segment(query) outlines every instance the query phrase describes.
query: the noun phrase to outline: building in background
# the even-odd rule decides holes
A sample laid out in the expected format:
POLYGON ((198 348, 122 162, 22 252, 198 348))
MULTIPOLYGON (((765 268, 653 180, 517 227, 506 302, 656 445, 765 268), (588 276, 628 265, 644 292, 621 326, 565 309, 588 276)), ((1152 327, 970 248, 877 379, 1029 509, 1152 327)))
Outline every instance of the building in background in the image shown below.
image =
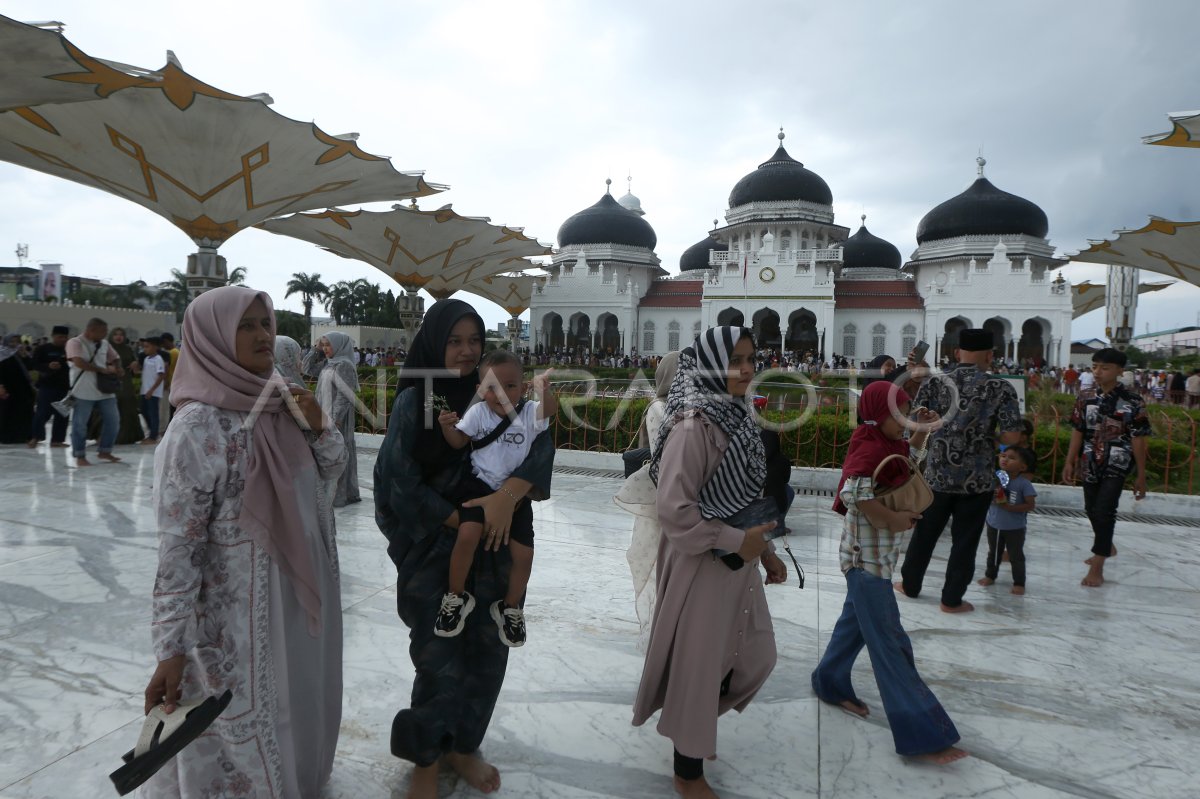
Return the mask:
POLYGON ((564 221, 548 279, 534 292, 530 315, 533 348, 659 354, 688 345, 704 327, 727 324, 750 326, 760 347, 831 357, 837 353, 859 363, 884 353, 900 359, 921 339, 931 344, 931 358, 952 353, 961 329, 978 326, 994 331, 997 357, 1060 365, 1068 362, 1072 306, 1068 283, 1052 273, 1067 262, 1054 257, 1045 214, 1036 204, 996 188, 983 175, 984 160, 979 158, 977 178, 964 192, 936 206, 921 221, 916 232, 918 247, 906 264, 895 246, 869 233, 864 222, 854 234, 834 221, 832 192, 824 180, 785 151, 782 131, 776 152, 732 188, 724 221, 681 255, 678 275, 667 274, 655 252, 656 236, 632 192, 615 201, 610 194, 564 221))

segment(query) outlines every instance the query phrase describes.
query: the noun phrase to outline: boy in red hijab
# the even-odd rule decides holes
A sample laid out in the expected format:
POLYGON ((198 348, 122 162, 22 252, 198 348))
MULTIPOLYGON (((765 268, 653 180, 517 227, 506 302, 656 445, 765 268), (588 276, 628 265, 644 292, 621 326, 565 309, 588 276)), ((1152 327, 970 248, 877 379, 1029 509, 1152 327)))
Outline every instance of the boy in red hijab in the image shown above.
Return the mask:
POLYGON ((814 692, 823 701, 864 719, 870 712, 852 688, 851 675, 856 656, 866 645, 898 754, 944 765, 968 755, 953 745, 961 739, 953 723, 916 670, 910 639, 902 628, 891 577, 896 566, 903 534, 921 517, 919 513, 889 510, 876 497, 875 491, 903 484, 911 471, 902 460, 890 461, 875 478, 875 471, 887 456, 897 454, 921 461, 929 432, 941 421, 936 413, 920 407, 915 411, 916 426, 908 421, 910 398, 894 383, 883 381, 870 384, 862 394, 858 410, 863 421, 851 438, 834 509, 845 517, 839 550, 841 567, 848 585, 844 607, 823 657, 811 676, 814 692), (905 439, 906 428, 914 429, 910 439, 905 439))

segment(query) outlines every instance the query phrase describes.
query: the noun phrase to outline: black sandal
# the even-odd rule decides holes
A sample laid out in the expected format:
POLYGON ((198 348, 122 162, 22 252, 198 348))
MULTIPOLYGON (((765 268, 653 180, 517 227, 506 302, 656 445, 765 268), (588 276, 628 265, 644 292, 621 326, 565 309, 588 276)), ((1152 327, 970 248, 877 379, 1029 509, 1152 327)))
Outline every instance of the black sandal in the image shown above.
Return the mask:
POLYGON ((153 708, 147 715, 136 748, 122 756, 125 764, 109 775, 120 795, 124 796, 140 786, 208 728, 231 702, 232 694, 228 689, 220 697, 210 696, 202 701, 187 703, 178 703, 174 712, 170 714, 165 713, 161 704, 153 708))

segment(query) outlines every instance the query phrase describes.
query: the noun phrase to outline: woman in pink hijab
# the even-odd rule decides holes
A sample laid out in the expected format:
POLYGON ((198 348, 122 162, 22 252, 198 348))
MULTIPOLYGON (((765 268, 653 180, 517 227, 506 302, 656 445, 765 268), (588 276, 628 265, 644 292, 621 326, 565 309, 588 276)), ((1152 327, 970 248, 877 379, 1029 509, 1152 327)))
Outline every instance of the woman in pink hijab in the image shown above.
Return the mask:
POLYGON ((274 373, 275 318, 268 294, 236 285, 204 292, 189 305, 183 323, 183 346, 172 384, 172 401, 179 407, 155 453, 154 503, 159 533, 159 565, 154 588, 152 636, 158 664, 145 693, 146 711, 161 702, 170 713, 176 704, 231 690, 233 699, 217 721, 147 782, 146 796, 316 797, 330 775, 340 722, 342 682, 340 592, 330 491, 317 491, 318 481, 334 481, 345 466, 346 452, 341 434, 323 416, 311 392, 287 384, 274 373))

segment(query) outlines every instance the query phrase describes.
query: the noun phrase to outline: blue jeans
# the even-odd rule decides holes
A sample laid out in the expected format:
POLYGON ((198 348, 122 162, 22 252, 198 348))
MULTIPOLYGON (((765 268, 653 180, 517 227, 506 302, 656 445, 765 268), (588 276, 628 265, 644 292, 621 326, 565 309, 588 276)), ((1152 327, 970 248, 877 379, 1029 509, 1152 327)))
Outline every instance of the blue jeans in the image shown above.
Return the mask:
POLYGON ((153 440, 159 438, 160 409, 161 397, 148 397, 143 395, 141 399, 141 407, 142 415, 146 418, 148 430, 147 438, 153 440))
POLYGON ((910 639, 903 629, 893 587, 890 581, 855 567, 846 573, 847 595, 842 612, 823 657, 812 675, 813 690, 821 700, 835 705, 848 700, 861 703, 851 685, 852 667, 859 652, 866 645, 897 752, 904 757, 939 751, 955 744, 960 738, 955 726, 916 670, 910 639))
POLYGON ((88 423, 93 407, 98 408, 101 414, 102 424, 98 449, 100 453, 111 453, 120 424, 116 396, 98 400, 76 399, 71 418, 71 439, 73 456, 77 458, 85 458, 88 423))

